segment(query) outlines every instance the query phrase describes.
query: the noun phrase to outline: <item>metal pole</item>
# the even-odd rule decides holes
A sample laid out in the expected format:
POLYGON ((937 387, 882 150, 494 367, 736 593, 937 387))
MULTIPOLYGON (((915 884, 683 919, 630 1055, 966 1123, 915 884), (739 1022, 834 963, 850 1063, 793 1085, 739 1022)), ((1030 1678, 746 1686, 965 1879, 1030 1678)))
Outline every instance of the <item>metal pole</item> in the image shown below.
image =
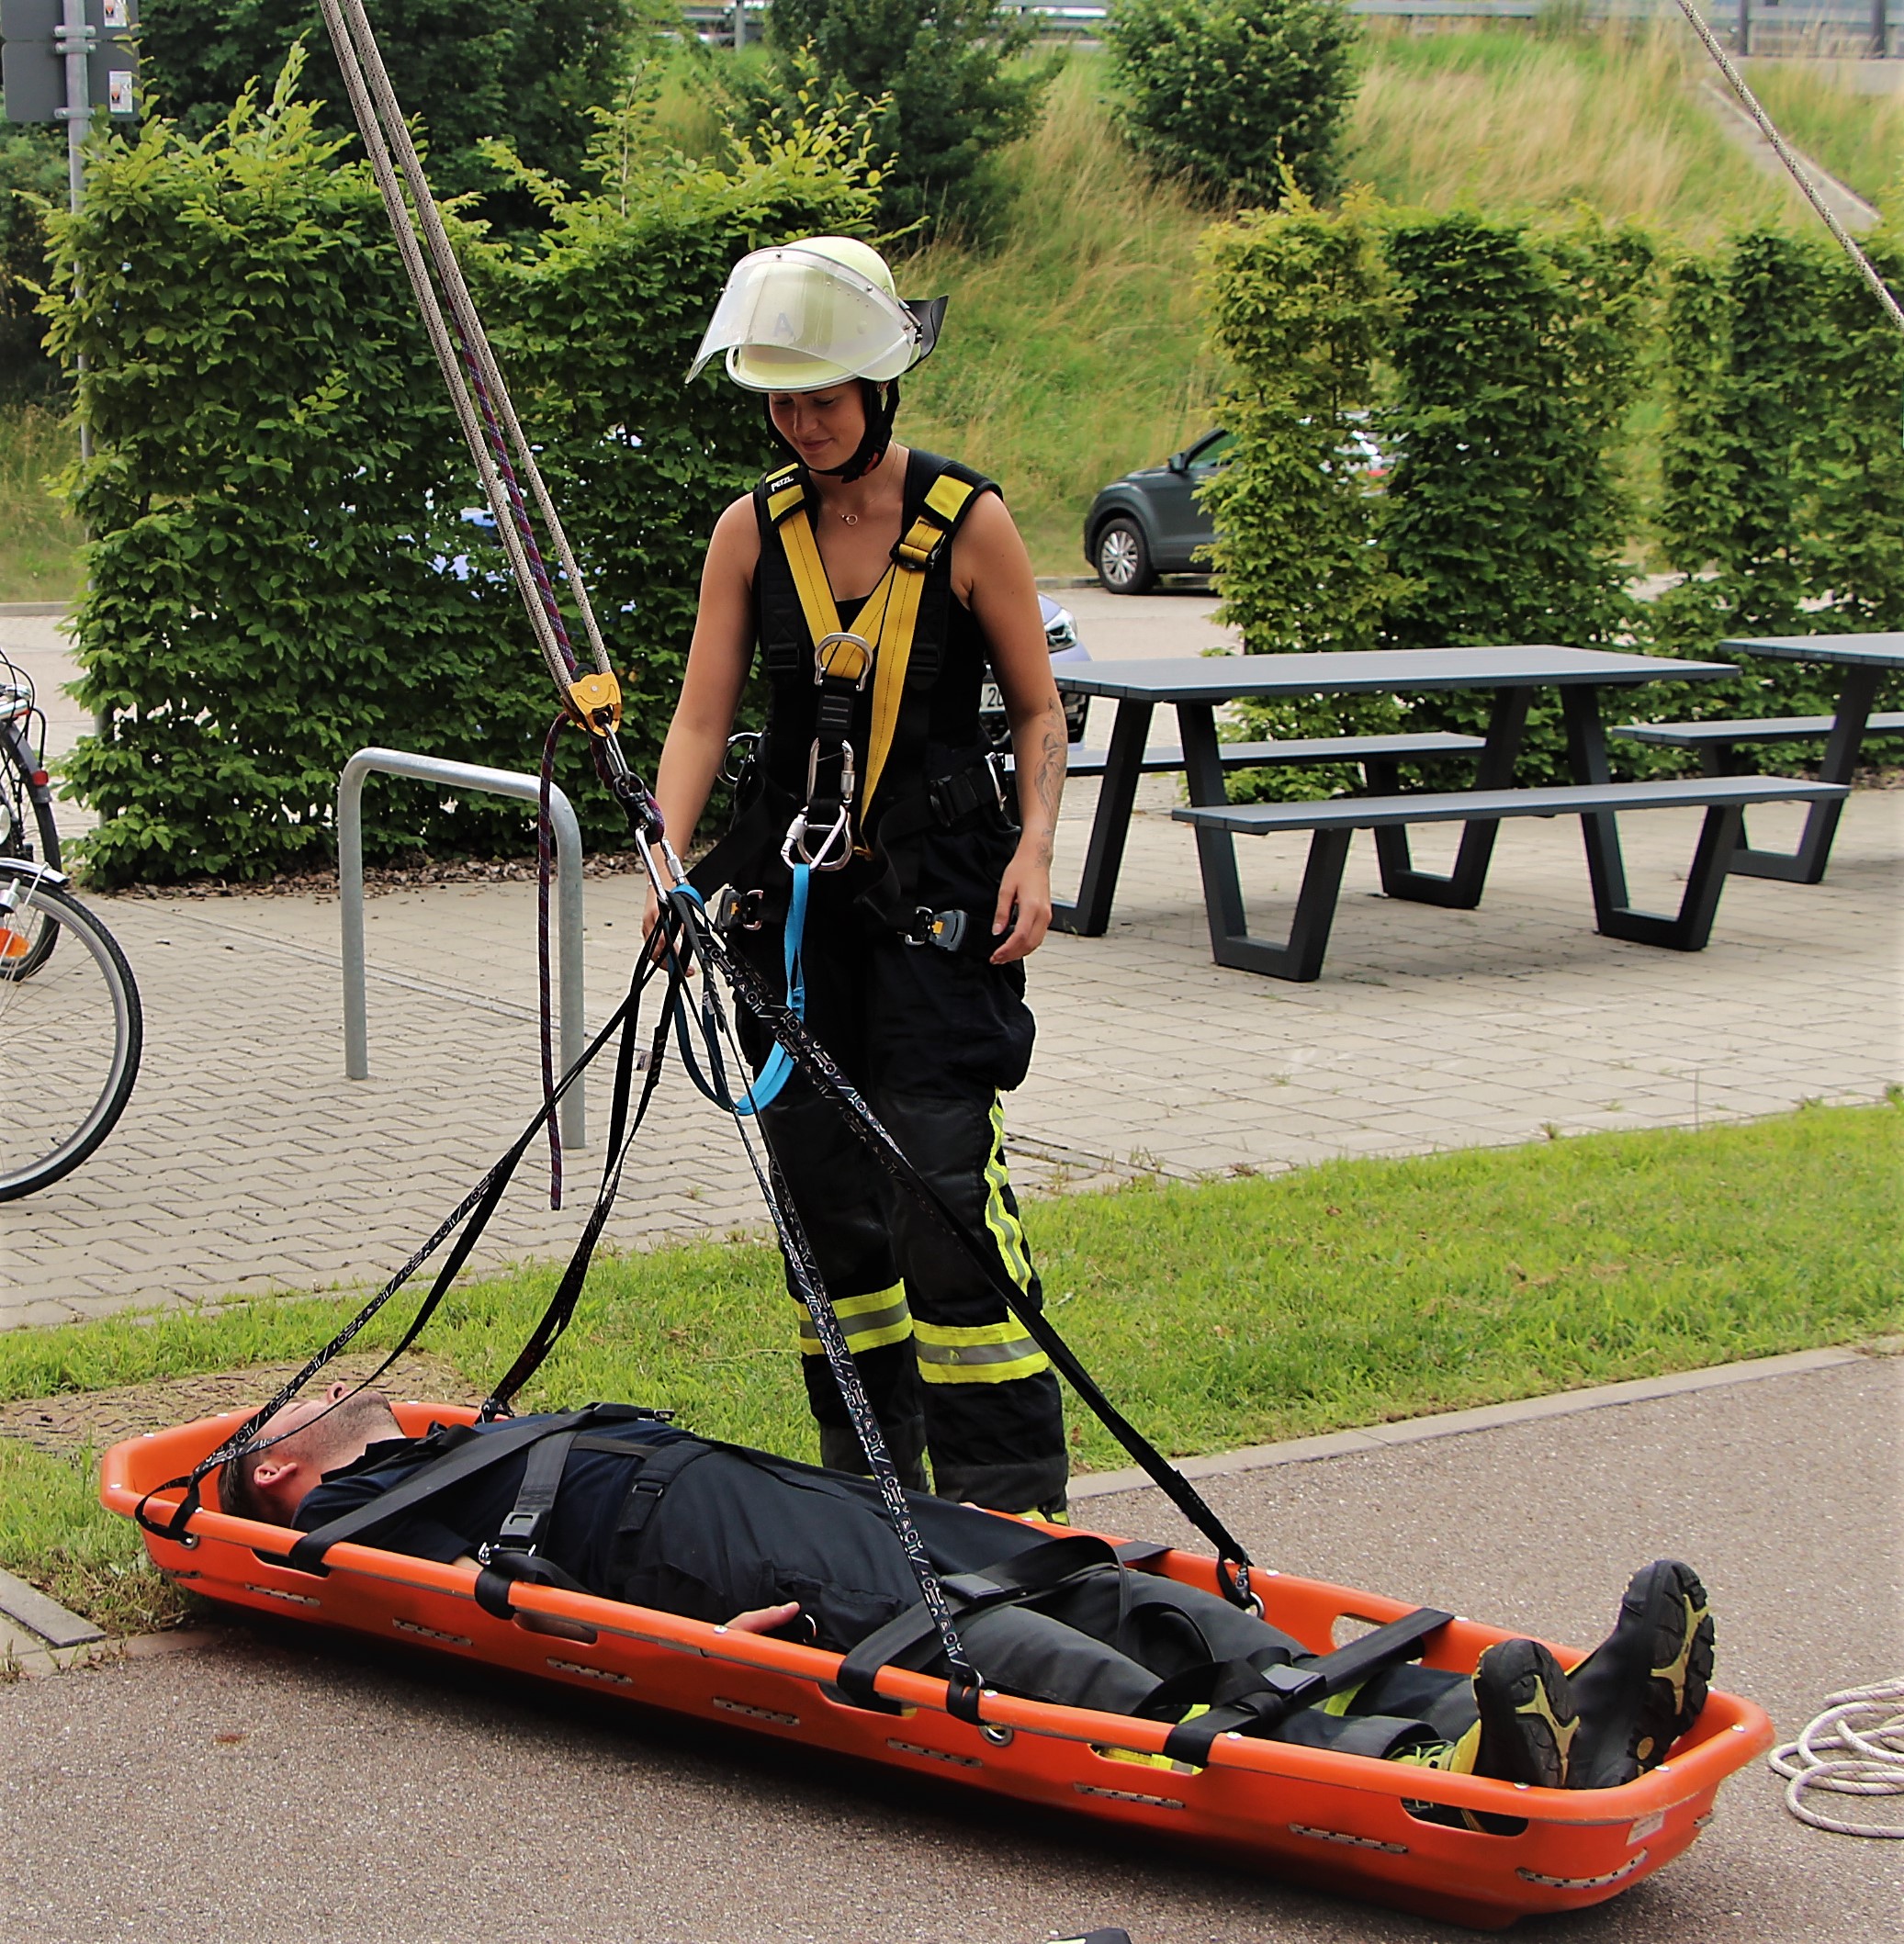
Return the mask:
MULTIPOLYGON (((63 118, 66 123, 69 171, 69 201, 72 214, 78 215, 84 197, 84 148, 92 120, 87 54, 91 37, 85 19, 84 0, 62 0, 62 18, 57 36, 64 59, 67 99, 63 118)), ((82 459, 89 459, 93 454, 90 430, 82 415, 79 427, 82 459)), ((75 359, 75 370, 83 376, 84 369, 84 353, 75 359)), ((75 276, 73 295, 77 299, 80 289, 75 276)))
POLYGON ((1739 54, 1743 58, 1751 54, 1751 34, 1752 30, 1751 0, 1739 0, 1737 35, 1739 54))
POLYGON ((1872 56, 1881 59, 1887 57, 1887 0, 1872 0, 1872 56))
MULTIPOLYGON (((346 1079, 369 1078, 363 897, 362 793, 365 779, 374 771, 533 802, 540 797, 539 777, 371 747, 355 753, 340 775, 337 809, 346 1079)), ((557 856, 558 973, 559 1072, 568 1073, 582 1054, 586 1042, 583 940, 584 923, 582 855, 578 820, 565 792, 551 786, 550 818, 557 856)), ((587 1145, 584 1081, 578 1075, 558 1107, 560 1140, 565 1150, 579 1150, 587 1145)))

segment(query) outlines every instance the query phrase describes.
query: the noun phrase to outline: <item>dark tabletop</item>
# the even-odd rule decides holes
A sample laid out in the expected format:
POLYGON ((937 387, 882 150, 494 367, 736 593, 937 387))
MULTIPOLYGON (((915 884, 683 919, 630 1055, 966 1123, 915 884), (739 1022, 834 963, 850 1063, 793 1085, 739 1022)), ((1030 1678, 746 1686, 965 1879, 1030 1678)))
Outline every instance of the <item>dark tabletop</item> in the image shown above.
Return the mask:
POLYGON ((1070 692, 1164 702, 1217 702, 1235 698, 1308 693, 1416 692, 1470 688, 1615 684, 1628 685, 1660 680, 1718 679, 1738 672, 1734 665, 1538 644, 1520 646, 1117 660, 1053 667, 1059 688, 1070 692))
POLYGON ((1746 652, 1757 656, 1904 669, 1904 632, 1739 638, 1729 639, 1719 644, 1724 650, 1746 652))

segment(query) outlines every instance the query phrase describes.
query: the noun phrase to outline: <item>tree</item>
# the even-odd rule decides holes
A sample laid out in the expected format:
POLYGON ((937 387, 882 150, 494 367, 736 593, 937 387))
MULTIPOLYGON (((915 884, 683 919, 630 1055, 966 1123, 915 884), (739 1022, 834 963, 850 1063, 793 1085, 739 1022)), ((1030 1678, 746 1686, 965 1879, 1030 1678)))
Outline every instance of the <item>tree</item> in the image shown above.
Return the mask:
MULTIPOLYGON (((494 189, 496 172, 477 152, 483 139, 501 136, 531 168, 572 181, 587 151, 591 108, 608 105, 620 95, 636 49, 650 28, 639 0, 378 0, 373 22, 400 101, 429 131, 432 183, 441 196, 494 189)), ((299 39, 312 49, 306 84, 323 99, 318 126, 348 132, 354 125, 316 0, 146 0, 141 14, 146 83, 157 108, 191 135, 203 135, 222 123, 247 82, 261 76, 268 85, 299 39)))
POLYGON ((881 218, 890 227, 984 219, 993 194, 989 163, 999 146, 1030 131, 1053 66, 1021 62, 1036 27, 1023 17, 1006 24, 994 0, 775 0, 770 17, 776 61, 765 82, 743 83, 742 117, 764 127, 783 124, 787 103, 817 80, 829 105, 849 110, 868 107, 877 148, 882 151, 881 218))
POLYGON ((1352 52, 1357 30, 1338 0, 1115 0, 1106 28, 1116 74, 1126 99, 1122 118, 1128 140, 1162 172, 1186 174, 1211 197, 1275 207, 1284 199, 1286 170, 1305 195, 1322 197, 1338 186, 1336 146, 1356 84, 1352 52))
POLYGON ((53 381, 57 369, 42 353, 43 321, 37 313, 38 295, 34 286, 43 284, 47 273, 39 197, 63 203, 67 191, 66 138, 63 128, 0 125, 0 399, 40 391, 53 381))

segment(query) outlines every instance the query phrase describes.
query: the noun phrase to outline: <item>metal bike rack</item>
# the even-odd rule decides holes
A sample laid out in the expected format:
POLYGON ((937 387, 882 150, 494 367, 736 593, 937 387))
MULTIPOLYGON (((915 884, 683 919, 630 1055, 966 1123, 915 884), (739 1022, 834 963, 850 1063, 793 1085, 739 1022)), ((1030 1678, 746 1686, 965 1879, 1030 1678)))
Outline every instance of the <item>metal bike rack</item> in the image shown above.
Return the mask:
MULTIPOLYGON (((363 891, 362 791, 366 776, 380 773, 532 802, 540 798, 538 776, 369 747, 353 755, 341 774, 337 797, 346 1079, 369 1078, 363 891)), ((585 1046, 583 959, 583 883, 580 837, 575 813, 564 792, 550 786, 550 817, 557 859, 559 1046, 558 1074, 570 1071, 585 1046)), ((559 1136, 565 1150, 586 1147, 586 1119, 582 1076, 578 1075, 558 1107, 559 1136)))

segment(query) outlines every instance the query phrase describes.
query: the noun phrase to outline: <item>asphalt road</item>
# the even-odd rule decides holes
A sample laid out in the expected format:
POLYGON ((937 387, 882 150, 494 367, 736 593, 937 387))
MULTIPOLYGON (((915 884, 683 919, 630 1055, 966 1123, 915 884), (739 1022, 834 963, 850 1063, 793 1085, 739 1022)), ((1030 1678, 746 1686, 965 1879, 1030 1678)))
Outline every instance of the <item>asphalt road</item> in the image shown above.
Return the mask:
MULTIPOLYGON (((1411 1944, 1465 1933, 1097 1836, 1087 1825, 999 1810, 571 1696, 489 1684, 480 1674, 286 1633, 239 1627, 200 1652, 0 1688, 0 1937, 22 1944, 409 1944, 469 1935, 621 1944, 1024 1944, 1102 1923, 1125 1925, 1136 1944, 1411 1944)), ((1668 1552, 1698 1564, 1716 1600, 1720 1683, 1754 1696, 1792 1733, 1832 1689, 1895 1674, 1904 1663, 1898 1359, 1872 1357, 1835 1367, 1209 1480, 1207 1491, 1263 1561, 1434 1601, 1578 1645, 1599 1637, 1629 1567, 1668 1552)), ((1727 1784, 1715 1824, 1685 1859, 1595 1912, 1523 1927, 1539 1944, 1632 1944, 1661 1938, 1756 1944, 1904 1939, 1904 1861, 1896 1846, 1824 1836, 1789 1821, 1772 1777, 1751 1770, 1727 1784)), ((1148 1491, 1092 1501, 1093 1523, 1169 1538, 1175 1516, 1148 1491)))

